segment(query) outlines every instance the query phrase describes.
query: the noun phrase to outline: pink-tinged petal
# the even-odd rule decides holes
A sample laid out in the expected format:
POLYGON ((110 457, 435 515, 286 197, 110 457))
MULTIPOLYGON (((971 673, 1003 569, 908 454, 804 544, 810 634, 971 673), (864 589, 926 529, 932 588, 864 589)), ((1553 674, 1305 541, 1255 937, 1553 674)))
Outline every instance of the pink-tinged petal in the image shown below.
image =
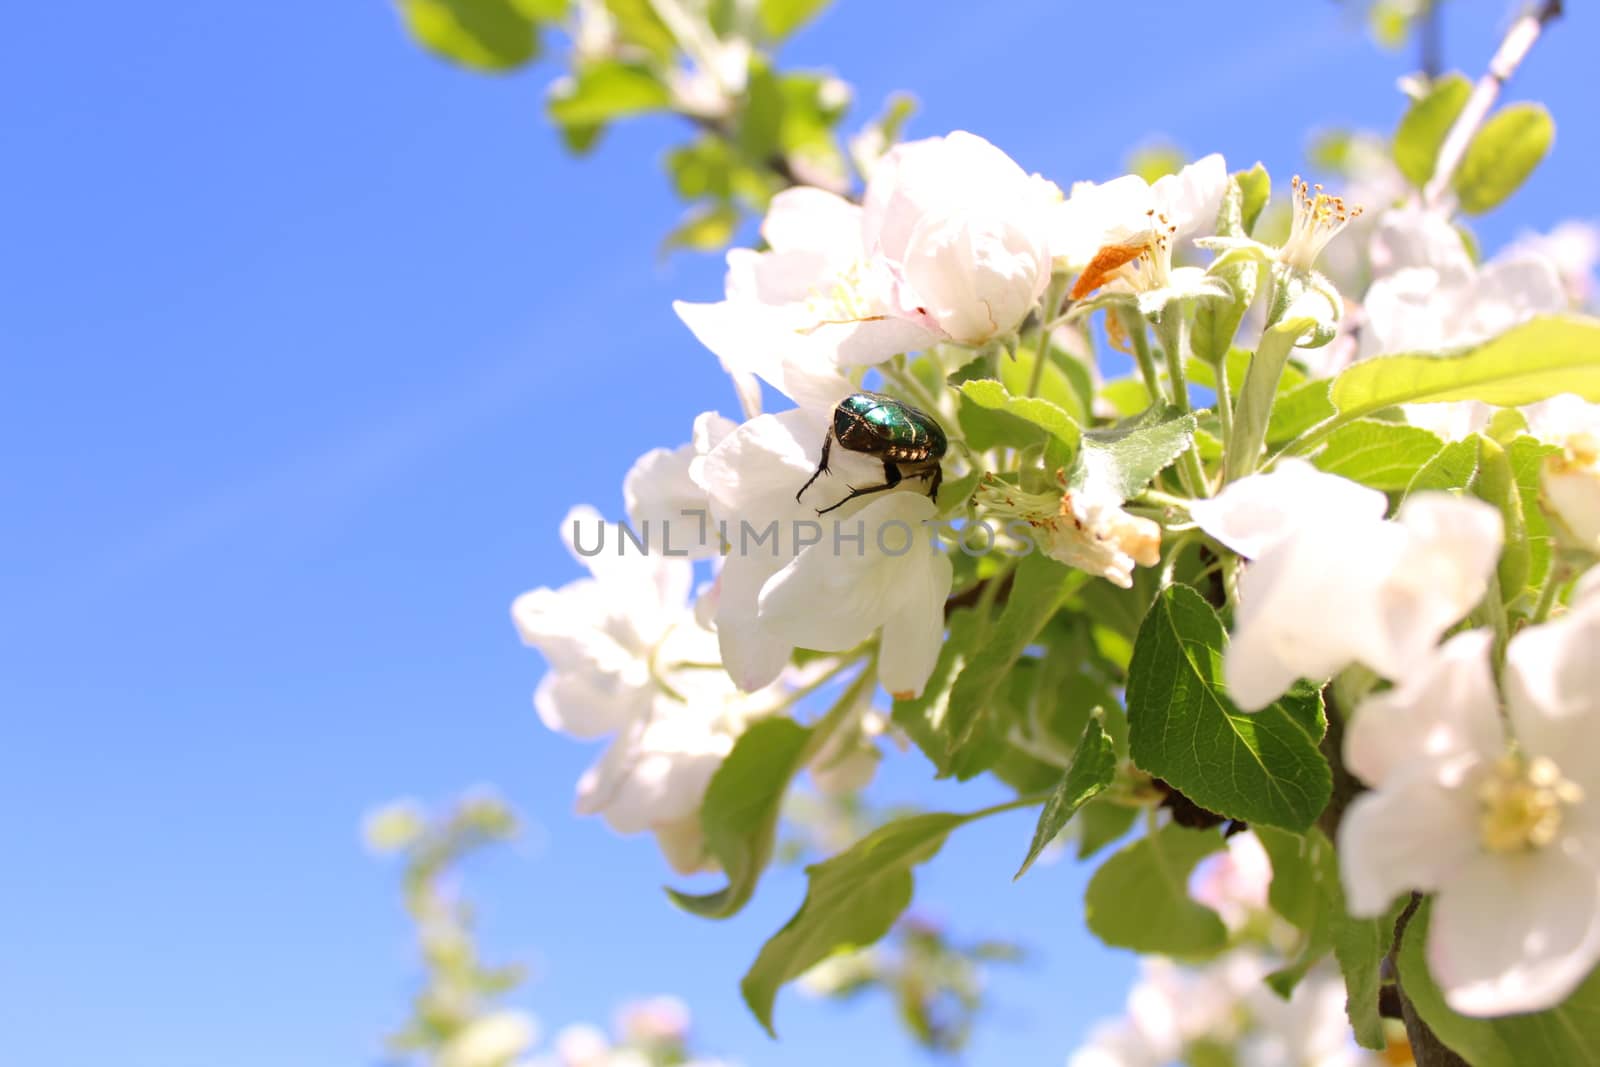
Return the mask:
POLYGON ((1326 522, 1347 522, 1362 518, 1381 519, 1388 507, 1385 495, 1344 478, 1322 473, 1304 460, 1283 460, 1271 473, 1254 475, 1229 484, 1215 497, 1194 501, 1189 512, 1202 530, 1247 559, 1255 559, 1298 528, 1326 522))
POLYGON ((1350 914, 1360 917, 1381 915, 1395 897, 1410 890, 1431 891, 1455 876, 1455 872, 1477 852, 1476 800, 1468 790, 1444 788, 1426 767, 1355 798, 1343 816, 1338 834, 1341 877, 1350 914))
POLYGON ((1480 853, 1470 858, 1440 889, 1433 902, 1426 949, 1428 966, 1451 1007, 1464 1015, 1485 1016, 1536 1011, 1554 1007, 1567 997, 1600 961, 1600 874, 1591 864, 1556 846, 1532 851, 1506 854, 1480 853))
POLYGON ((1368 784, 1380 788, 1394 773, 1406 773, 1420 761, 1437 761, 1470 754, 1490 762, 1504 750, 1504 736, 1498 712, 1498 697, 1488 658, 1494 635, 1486 629, 1459 634, 1417 664, 1399 686, 1362 701, 1346 731, 1343 754, 1347 768, 1368 784))
POLYGON ((1586 790, 1600 792, 1600 601, 1580 601, 1577 607, 1557 620, 1523 630, 1512 640, 1507 651, 1506 680, 1511 724, 1520 743, 1530 754, 1551 758, 1568 778, 1586 790))

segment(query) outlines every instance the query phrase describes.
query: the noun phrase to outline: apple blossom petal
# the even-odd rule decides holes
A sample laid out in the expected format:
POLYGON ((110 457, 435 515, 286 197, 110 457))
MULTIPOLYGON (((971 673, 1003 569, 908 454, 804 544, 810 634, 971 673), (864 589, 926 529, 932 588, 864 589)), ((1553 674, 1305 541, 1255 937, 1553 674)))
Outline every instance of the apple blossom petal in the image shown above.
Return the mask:
MULTIPOLYGON (((879 681, 886 690, 898 699, 911 699, 921 695, 934 668, 944 639, 945 604, 953 581, 953 566, 947 554, 933 554, 930 566, 907 581, 900 606, 885 619, 880 649, 879 681)), ((920 555, 929 554, 926 546, 918 542, 910 550, 920 555)))
POLYGON ((1320 680, 1360 658, 1361 648, 1380 621, 1378 611, 1384 582, 1404 546, 1404 534, 1396 524, 1361 518, 1342 523, 1331 518, 1322 525, 1306 527, 1277 543, 1243 571, 1239 581, 1240 603, 1234 633, 1224 657, 1224 674, 1232 697, 1243 710, 1258 710, 1280 695, 1293 679, 1303 677, 1320 680))
POLYGON ((1382 212, 1376 220, 1369 245, 1373 270, 1380 277, 1410 268, 1429 268, 1454 274, 1471 270, 1472 262, 1460 234, 1445 212, 1430 207, 1404 206, 1382 212))
POLYGON ((1485 1016, 1544 1010, 1562 1002, 1600 961, 1600 874, 1590 863, 1556 846, 1511 854, 1481 853, 1471 856, 1437 893, 1432 908, 1426 953, 1429 969, 1453 1009, 1466 1015, 1485 1016))
POLYGON ((926 216, 909 237, 902 261, 905 279, 917 302, 918 309, 956 342, 976 346, 1015 329, 1038 301, 1052 274, 1042 228, 1011 204, 926 216))
POLYGON ((850 383, 838 374, 833 358, 835 347, 848 341, 854 332, 848 328, 836 335, 834 325, 816 328, 799 305, 772 306, 732 300, 711 304, 674 302, 674 310, 704 346, 717 355, 723 367, 739 383, 745 375, 757 375, 803 407, 833 405, 852 391, 850 383))
POLYGON ((1600 790, 1600 601, 1581 601, 1562 618, 1520 631, 1511 641, 1506 654, 1506 682, 1510 719, 1519 743, 1532 755, 1545 756, 1556 762, 1566 776, 1588 790, 1600 790))
POLYGON ((1350 914, 1359 917, 1380 916, 1396 896, 1411 890, 1432 891, 1456 876, 1455 872, 1477 852, 1477 801, 1469 790, 1442 787, 1430 767, 1386 781, 1382 789, 1357 795, 1345 812, 1337 834, 1341 877, 1350 914))
POLYGON ((782 190, 772 198, 761 226, 761 235, 772 250, 778 253, 804 252, 813 253, 837 262, 847 262, 861 256, 862 208, 838 195, 812 186, 801 185, 782 190))
POLYGON ((1285 459, 1270 473, 1252 475, 1228 485, 1214 497, 1194 501, 1189 508, 1192 519, 1209 535, 1247 559, 1256 559, 1294 530, 1331 519, 1340 522, 1363 518, 1381 519, 1388 506, 1384 494, 1344 478, 1323 473, 1304 460, 1285 459))
POLYGON ((1412 772, 1420 761, 1442 761, 1467 754, 1491 761, 1503 751, 1505 738, 1499 715, 1499 700, 1490 664, 1492 631, 1476 630, 1454 636, 1437 651, 1418 662, 1398 686, 1362 701, 1346 730, 1343 751, 1346 767, 1369 785, 1381 788, 1393 775, 1412 772))
POLYGON ((883 622, 885 606, 892 592, 888 586, 889 575, 861 556, 832 554, 832 546, 825 540, 804 550, 766 582, 761 591, 759 616, 763 624, 795 646, 830 652, 846 651, 864 642, 883 622))
POLYGON ((649 691, 641 685, 629 686, 616 679, 581 671, 550 670, 535 689, 534 704, 541 721, 547 728, 580 739, 597 738, 623 729, 649 706, 649 691))
POLYGON ((1173 238, 1179 240, 1197 233, 1209 233, 1213 231, 1220 212, 1221 203, 1228 189, 1229 178, 1223 155, 1212 153, 1183 167, 1178 173, 1164 176, 1151 185, 1150 191, 1156 211, 1165 216, 1170 224, 1178 228, 1173 238))
POLYGON ((960 206, 1005 198, 1010 193, 1034 194, 1026 173, 1005 153, 982 138, 962 130, 943 136, 902 143, 886 154, 875 169, 863 199, 862 236, 867 254, 880 254, 895 262, 903 258, 913 231, 925 216, 960 206))
MULTIPOLYGON (((830 352, 839 366, 845 367, 874 365, 899 354, 923 350, 947 338, 940 333, 912 319, 889 314, 870 318, 822 324, 808 328, 807 336, 817 346, 830 352)), ((850 391, 847 384, 843 391, 795 386, 797 392, 784 391, 802 405, 815 404, 824 396, 832 395, 834 404, 850 391)))
POLYGON ((1473 291, 1474 331, 1485 337, 1492 336, 1537 315, 1567 310, 1567 297, 1559 273, 1549 260, 1537 254, 1520 253, 1500 257, 1486 265, 1479 273, 1473 291))
POLYGON ((1484 501, 1441 493, 1422 493, 1407 498, 1395 520, 1405 534, 1404 547, 1391 569, 1381 593, 1379 625, 1357 634, 1360 660, 1391 680, 1405 677, 1445 631, 1467 614, 1484 596, 1503 544, 1503 521, 1497 509, 1484 501))

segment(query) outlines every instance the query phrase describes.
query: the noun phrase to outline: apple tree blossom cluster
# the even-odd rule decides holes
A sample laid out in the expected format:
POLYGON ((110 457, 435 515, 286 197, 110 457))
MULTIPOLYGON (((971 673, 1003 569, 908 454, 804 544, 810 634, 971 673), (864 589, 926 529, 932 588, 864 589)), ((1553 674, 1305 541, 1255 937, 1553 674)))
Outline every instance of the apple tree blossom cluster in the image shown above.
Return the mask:
POLYGON ((834 136, 849 90, 829 76, 777 70, 770 51, 821 5, 793 0, 741 4, 489 3, 506 21, 464 20, 440 0, 406 0, 401 9, 428 47, 470 67, 504 69, 532 61, 543 32, 563 24, 573 39, 573 73, 551 88, 549 111, 575 150, 586 151, 610 121, 656 110, 690 119, 697 137, 668 158, 675 190, 694 205, 670 244, 720 248, 756 213, 760 240, 728 252, 723 289, 674 304, 686 333, 726 371, 731 389, 684 416, 679 439, 638 457, 615 500, 592 498, 565 517, 559 533, 588 576, 516 598, 514 625, 548 664, 533 703, 549 729, 605 746, 577 786, 577 808, 624 834, 651 834, 679 880, 672 902, 710 920, 742 911, 772 860, 786 798, 800 788, 847 796, 868 788, 884 758, 914 759, 934 778, 998 781, 1010 799, 978 809, 917 812, 882 821, 809 868, 805 902, 759 951, 739 987, 769 1031, 780 988, 886 936, 914 898, 913 874, 962 826, 1008 810, 1038 809, 1015 876, 1064 848, 1093 863, 1083 921, 1105 944, 1151 957, 1124 1021, 1106 1025, 1075 1063, 1364 1063, 1377 1054, 1447 1048, 1474 1063, 1509 1063, 1505 1049, 1541 1047, 1545 1062, 1591 1062, 1600 1052, 1573 1019, 1600 1014, 1600 350, 1593 272, 1600 238, 1580 219, 1484 254, 1471 223, 1512 197, 1551 146, 1554 122, 1540 105, 1498 99, 1558 4, 1514 21, 1485 78, 1411 77, 1392 138, 1350 138, 1337 154, 1340 192, 1207 154, 1163 173, 1038 175, 974 132, 899 141, 906 109, 894 107, 841 148, 834 136))

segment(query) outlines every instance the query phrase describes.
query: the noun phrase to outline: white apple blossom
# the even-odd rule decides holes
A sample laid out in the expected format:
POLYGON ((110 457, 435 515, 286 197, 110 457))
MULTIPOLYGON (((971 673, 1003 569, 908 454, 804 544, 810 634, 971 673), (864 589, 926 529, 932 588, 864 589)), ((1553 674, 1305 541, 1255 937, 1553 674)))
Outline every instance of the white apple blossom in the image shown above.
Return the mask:
POLYGON ((1109 296, 1077 307, 1077 315, 1116 299, 1115 294, 1130 294, 1141 314, 1154 315, 1176 300, 1229 295, 1226 287, 1199 267, 1173 267, 1173 253, 1197 233, 1212 231, 1229 181, 1223 157, 1214 153, 1152 183, 1132 174, 1101 185, 1080 182, 1054 214, 1050 241, 1060 266, 1081 270, 1070 294, 1075 301, 1104 286, 1109 296))
POLYGON ((751 718, 772 712, 781 702, 781 693, 769 690, 742 695, 719 664, 717 638, 699 624, 688 601, 693 572, 687 559, 644 553, 624 541, 619 526, 605 523, 593 509, 577 508, 563 522, 562 536, 592 573, 559 589, 540 588, 520 596, 512 606, 513 619, 524 641, 543 652, 550 666, 535 692, 535 706, 545 726, 583 739, 616 734, 605 754, 578 780, 577 809, 580 814, 600 814, 618 833, 653 831, 670 863, 681 872, 699 869, 705 861, 696 814, 710 777, 751 718))
POLYGON ((678 314, 740 384, 741 395, 749 396, 749 375, 761 374, 802 404, 806 401, 774 378, 773 366, 784 363, 813 369, 869 364, 942 341, 976 346, 1013 332, 1041 297, 1051 275, 1051 260, 1046 238, 1049 211, 1060 190, 1029 174, 986 140, 960 131, 947 136, 900 144, 878 161, 860 207, 823 190, 798 186, 774 196, 761 231, 771 251, 735 250, 729 253, 724 301, 712 304, 675 303, 678 314))
POLYGON ((934 541, 925 525, 937 517, 933 502, 919 492, 889 492, 866 505, 850 519, 839 520, 845 536, 859 539, 848 543, 836 535, 805 548, 761 586, 758 611, 763 624, 792 646, 835 652, 851 650, 879 631, 878 680, 893 696, 906 699, 920 695, 934 667, 943 640, 945 602, 950 593, 953 570, 948 554, 932 546, 934 541))
POLYGON ((1175 245, 1213 230, 1228 186, 1228 174, 1223 156, 1213 153, 1183 167, 1180 171, 1151 183, 1137 175, 1126 175, 1105 183, 1075 182, 1067 198, 1051 212, 1050 247, 1058 266, 1069 270, 1084 270, 1105 247, 1152 235, 1158 220, 1164 220, 1163 229, 1175 245))
POLYGON ((1531 434, 1558 447, 1559 451, 1544 458, 1541 467, 1540 493, 1542 505, 1554 520, 1560 539, 1573 547, 1600 555, 1600 407, 1572 394, 1564 394, 1524 408, 1531 434))
POLYGON ((1032 493, 989 477, 979 487, 976 498, 990 516, 1020 520, 1028 525, 1040 551, 1065 564, 1103 578, 1123 588, 1131 588, 1134 565, 1154 566, 1160 559, 1161 528, 1154 521, 1125 512, 1120 495, 1104 481, 1092 479, 1080 487, 1067 487, 1064 475, 1058 474, 1062 487, 1059 493, 1032 493))
POLYGON ((1407 498, 1394 521, 1384 519, 1385 495, 1317 471, 1304 461, 1287 460, 1275 471, 1233 482, 1214 498, 1195 502, 1190 513, 1201 529, 1252 561, 1241 574, 1234 632, 1223 665, 1230 696, 1244 710, 1257 710, 1272 702, 1300 677, 1321 680, 1356 661, 1388 678, 1399 679, 1482 598, 1500 551, 1504 529, 1498 511, 1482 501, 1428 492, 1407 498))
POLYGON ((1507 250, 1513 253, 1530 253, 1549 261, 1556 268, 1572 305, 1580 308, 1590 305, 1600 293, 1596 280, 1596 267, 1600 262, 1600 226, 1586 220, 1568 220, 1559 224, 1547 233, 1530 233, 1519 237, 1507 250))
POLYGON ((1251 1023, 1234 1052, 1238 1067, 1381 1067, 1388 1062, 1383 1056, 1363 1050, 1355 1042, 1346 1011, 1347 987, 1337 967, 1327 962, 1309 971, 1286 1000, 1260 982, 1251 987, 1244 998, 1251 1023))
POLYGON ((1218 913, 1230 930, 1237 930, 1248 924, 1253 917, 1264 912, 1268 906, 1268 894, 1273 874, 1270 860, 1260 841, 1253 832, 1247 831, 1229 836, 1226 851, 1205 858, 1197 865, 1189 883, 1190 896, 1218 913))
POLYGON ((1069 1056, 1068 1067, 1164 1067, 1182 1058, 1187 1047, 1201 1039, 1227 1047, 1238 1038, 1246 1020, 1242 1008, 1243 999, 1271 968, 1264 957, 1248 952, 1234 952, 1202 968, 1186 968, 1161 957, 1141 958, 1141 976, 1128 994, 1125 1017, 1095 1026, 1088 1042, 1069 1056))
MULTIPOLYGON (((1482 267, 1474 264, 1459 234, 1440 213, 1414 207, 1388 212, 1373 239, 1374 259, 1389 268, 1372 283, 1362 301, 1363 324, 1353 358, 1360 360, 1391 353, 1440 350, 1481 342, 1541 313, 1565 310, 1568 300, 1555 266, 1536 250, 1512 248, 1482 267)), ((1453 440, 1485 428, 1495 409, 1478 401, 1404 405, 1408 421, 1453 440)), ((1333 374, 1344 367, 1327 366, 1320 369, 1333 374)))
POLYGON ((708 497, 704 487, 703 458, 734 430, 738 424, 714 412, 706 412, 695 418, 692 441, 675 449, 656 448, 639 457, 622 483, 626 510, 634 529, 642 534, 648 531, 655 539, 650 550, 694 559, 714 556, 720 547, 709 519, 708 497))
POLYGON ((1485 630, 1460 634, 1424 660, 1395 688, 1363 701, 1345 737, 1345 763, 1374 790, 1355 798, 1339 832, 1343 882, 1353 915, 1379 915, 1396 895, 1411 889, 1435 894, 1425 953, 1429 968, 1453 1009, 1477 1017, 1540 1010, 1559 1004, 1600 961, 1600 660, 1600 601, 1584 596, 1565 617, 1519 632, 1506 651, 1504 720, 1490 662, 1493 635, 1485 630))

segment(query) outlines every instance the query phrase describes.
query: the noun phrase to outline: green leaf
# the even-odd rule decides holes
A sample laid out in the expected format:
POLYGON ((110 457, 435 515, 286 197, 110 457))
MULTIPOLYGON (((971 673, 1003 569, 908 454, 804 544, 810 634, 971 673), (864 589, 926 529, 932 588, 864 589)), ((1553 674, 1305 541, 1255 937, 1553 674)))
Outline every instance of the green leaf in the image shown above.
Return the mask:
POLYGON ((1494 1018, 1465 1017, 1451 1010, 1427 969, 1424 948, 1429 927, 1430 902, 1424 902, 1408 922, 1397 959, 1401 987, 1419 1015, 1445 1044, 1475 1067, 1525 1067, 1530 1064, 1571 1065, 1600 1063, 1600 968, 1591 974, 1565 1002, 1547 1011, 1494 1018))
POLYGON ((1330 396, 1337 409, 1346 416, 1367 415, 1395 404, 1471 400, 1502 406, 1522 406, 1568 391, 1600 402, 1600 320, 1566 315, 1535 318, 1479 345, 1450 354, 1405 354, 1381 357, 1357 363, 1335 378, 1330 396))
POLYGON ((1153 407, 1138 416, 1109 429, 1084 431, 1078 456, 1068 478, 1069 487, 1076 489, 1092 483, 1109 485, 1125 500, 1142 492, 1156 475, 1178 457, 1192 442, 1197 423, 1194 414, 1182 414, 1171 405, 1153 407))
MULTIPOLYGON (((1281 388, 1270 415, 1266 437, 1268 444, 1279 444, 1290 440, 1336 413, 1330 397, 1331 380, 1323 379, 1310 381, 1286 390, 1281 388)), ((1290 368, 1285 367, 1285 377, 1290 368)))
POLYGON ((1257 162, 1250 170, 1235 172, 1232 177, 1238 184, 1242 193, 1241 208, 1241 222, 1243 230, 1246 234, 1252 232, 1257 221, 1270 199, 1271 183, 1270 176, 1262 163, 1257 162))
POLYGON ((551 120, 561 126, 587 126, 668 107, 671 101, 670 91, 648 67, 611 60, 600 60, 579 68, 571 84, 548 100, 547 108, 551 120))
POLYGON ((1019 879, 1029 869, 1040 853, 1059 833, 1081 806, 1106 788, 1113 781, 1116 765, 1114 749, 1098 718, 1091 717, 1078 744, 1069 767, 1042 810, 1027 855, 1013 879, 1019 879))
POLYGON ((1331 795, 1331 772, 1317 745, 1325 728, 1319 691, 1298 687, 1273 704, 1251 715, 1240 711, 1227 697, 1222 687, 1222 660, 1228 636, 1212 607, 1192 588, 1175 584, 1163 590, 1152 605, 1139 632, 1130 666, 1127 692, 1131 754, 1136 766, 1173 785, 1200 806, 1227 817, 1301 832, 1313 824, 1331 795))
POLYGON ((612 17, 619 36, 625 42, 640 47, 662 62, 669 63, 676 59, 678 48, 676 38, 657 13, 652 0, 604 0, 605 8, 612 17))
POLYGON ((512 0, 513 4, 525 17, 536 22, 558 22, 567 16, 571 0, 512 0))
POLYGON ((953 829, 987 812, 969 814, 928 813, 895 820, 878 828, 847 850, 807 869, 808 885, 805 901, 785 926, 766 943, 740 984, 747 1005, 771 1036, 776 1036, 771 1018, 778 989, 830 955, 871 945, 885 935, 914 895, 911 868, 935 856, 953 829))
POLYGON ((692 209, 684 220, 663 238, 661 251, 665 253, 677 248, 686 248, 702 251, 713 251, 729 244, 737 228, 739 217, 737 209, 731 203, 712 203, 692 209))
POLYGON ((1426 94, 1413 101, 1397 128, 1393 144, 1393 154, 1397 167, 1411 184, 1420 188, 1426 185, 1435 172, 1438 155, 1448 131, 1462 111, 1471 93, 1472 83, 1460 73, 1450 73, 1433 82, 1426 94))
MULTIPOLYGON (((1089 414, 1067 370, 1055 359, 1046 355, 1035 395, 1061 409, 1077 426, 1089 420, 1089 414)), ((1000 381, 1013 398, 1026 397, 1037 357, 1030 347, 1020 346, 1014 358, 1000 360, 1000 381)), ((1076 366, 1075 361, 1069 361, 1068 366, 1076 366)), ((1075 440, 1070 444, 1075 448, 1075 440)))
POLYGON ((1392 944, 1395 920, 1402 905, 1399 901, 1386 915, 1371 919, 1356 919, 1347 914, 1335 848, 1321 831, 1314 828, 1303 836, 1260 826, 1255 831, 1272 862, 1273 878, 1269 888, 1269 905, 1304 934, 1301 961, 1313 962, 1331 947, 1341 967, 1347 990, 1347 1013, 1358 1040, 1365 1048, 1381 1049, 1387 1046, 1378 1007, 1382 963, 1392 944))
POLYGON ((412 35, 430 51, 457 64, 480 71, 501 72, 515 69, 529 63, 539 54, 537 27, 515 0, 400 0, 401 16, 412 35))
POLYGON ((755 723, 743 733, 711 779, 700 810, 700 821, 708 850, 716 857, 728 880, 727 887, 710 894, 692 895, 669 889, 669 895, 681 908, 706 918, 723 918, 738 912, 750 898, 772 852, 782 801, 791 779, 808 758, 812 731, 785 717, 773 717, 755 723))
POLYGON ((1079 426, 1063 408, 1041 397, 1012 396, 1002 382, 991 379, 977 379, 963 382, 960 387, 963 398, 984 409, 1004 412, 1041 429, 1070 448, 1077 448, 1081 432, 1079 426))
POLYGON ((829 0, 759 0, 758 14, 762 27, 769 37, 776 41, 785 39, 806 22, 813 18, 828 5, 829 0))
MULTIPOLYGON (((1508 451, 1521 501, 1529 560, 1527 583, 1530 588, 1541 587, 1548 573, 1552 554, 1550 526, 1540 505, 1541 469, 1545 457, 1558 451, 1557 447, 1527 435, 1520 435, 1511 440, 1508 451)), ((1515 589, 1506 589, 1507 596, 1515 595, 1515 589)))
POLYGON ((1464 490, 1470 487, 1477 476, 1479 457, 1479 438, 1475 435, 1449 443, 1417 473, 1405 490, 1407 496, 1420 491, 1439 491, 1464 490))
POLYGON ((1474 488, 1476 495, 1495 506, 1500 512, 1504 527, 1504 546, 1498 563, 1497 574, 1500 589, 1504 598, 1513 599, 1527 586, 1530 569, 1530 552, 1526 537, 1526 526, 1521 495, 1509 454, 1499 443, 1487 437, 1479 436, 1479 473, 1474 488))
POLYGON ((1140 809, 1101 798, 1087 804, 1079 811, 1076 822, 1078 835, 1077 859, 1082 860, 1093 855, 1109 844, 1121 839, 1132 827, 1139 817, 1140 809))
POLYGON ((1207 956, 1226 947, 1227 930, 1217 913, 1193 900, 1187 892, 1188 877, 1200 859, 1225 847, 1221 834, 1186 829, 1170 823, 1123 848, 1103 864, 1091 879, 1085 894, 1086 926, 1107 945, 1142 952, 1191 958, 1207 956))
POLYGON ((1443 447, 1443 442, 1434 434, 1419 427, 1373 420, 1358 420, 1341 427, 1330 434, 1323 449, 1315 458, 1315 463, 1321 470, 1382 490, 1404 490, 1418 473, 1443 447))
POLYGON ((1500 205, 1520 187, 1549 151, 1554 135, 1554 125, 1549 113, 1541 104, 1517 103, 1507 106, 1487 120, 1468 146, 1453 181, 1461 210, 1469 214, 1482 214, 1500 205))
POLYGON ((1020 559, 1006 604, 989 628, 954 682, 942 722, 951 757, 969 740, 981 718, 990 712, 995 694, 1007 674, 1055 613, 1061 601, 1064 583, 1071 572, 1068 567, 1036 551, 1020 559))

